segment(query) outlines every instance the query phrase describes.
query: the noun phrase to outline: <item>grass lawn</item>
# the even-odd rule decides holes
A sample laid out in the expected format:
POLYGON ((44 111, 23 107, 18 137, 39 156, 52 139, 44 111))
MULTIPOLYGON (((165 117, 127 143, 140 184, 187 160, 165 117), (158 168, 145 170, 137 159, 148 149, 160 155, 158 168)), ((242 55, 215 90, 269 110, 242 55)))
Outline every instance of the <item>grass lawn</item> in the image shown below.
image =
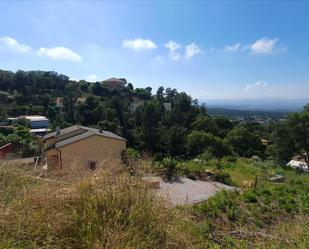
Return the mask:
POLYGON ((258 168, 253 166, 249 163, 244 161, 245 160, 238 160, 237 162, 233 163, 225 163, 225 165, 223 171, 227 173, 231 176, 233 183, 237 186, 241 187, 244 181, 254 181, 256 176, 262 174, 262 170, 258 168))

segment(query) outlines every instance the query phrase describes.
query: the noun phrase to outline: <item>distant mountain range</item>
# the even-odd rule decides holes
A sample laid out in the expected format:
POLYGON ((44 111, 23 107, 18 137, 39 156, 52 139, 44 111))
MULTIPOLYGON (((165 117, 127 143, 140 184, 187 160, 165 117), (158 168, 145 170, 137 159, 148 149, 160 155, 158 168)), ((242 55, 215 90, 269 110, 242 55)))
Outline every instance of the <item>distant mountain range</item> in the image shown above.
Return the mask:
POLYGON ((309 103, 309 98, 303 99, 295 99, 273 98, 261 98, 257 99, 220 99, 202 100, 198 101, 201 103, 205 103, 208 108, 220 108, 237 110, 260 111, 274 111, 285 112, 298 111, 302 110, 305 104, 309 103))

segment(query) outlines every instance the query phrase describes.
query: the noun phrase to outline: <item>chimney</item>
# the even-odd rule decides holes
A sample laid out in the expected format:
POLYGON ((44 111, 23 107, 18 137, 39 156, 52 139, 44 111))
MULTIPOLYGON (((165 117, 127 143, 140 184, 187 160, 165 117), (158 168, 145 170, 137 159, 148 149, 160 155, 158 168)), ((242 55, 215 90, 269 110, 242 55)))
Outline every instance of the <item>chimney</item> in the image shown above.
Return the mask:
POLYGON ((103 133, 102 127, 100 125, 99 129, 99 133, 103 133))
POLYGON ((60 131, 60 127, 58 125, 56 128, 56 136, 59 136, 61 132, 60 131))

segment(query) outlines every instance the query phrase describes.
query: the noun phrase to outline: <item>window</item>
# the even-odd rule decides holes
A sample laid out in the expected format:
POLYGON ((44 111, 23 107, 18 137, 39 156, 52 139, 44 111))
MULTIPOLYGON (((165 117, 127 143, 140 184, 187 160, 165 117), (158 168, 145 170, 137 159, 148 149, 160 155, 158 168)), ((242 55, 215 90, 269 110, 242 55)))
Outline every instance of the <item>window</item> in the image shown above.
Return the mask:
POLYGON ((97 166, 97 162, 95 161, 88 161, 88 166, 91 170, 95 170, 97 166))

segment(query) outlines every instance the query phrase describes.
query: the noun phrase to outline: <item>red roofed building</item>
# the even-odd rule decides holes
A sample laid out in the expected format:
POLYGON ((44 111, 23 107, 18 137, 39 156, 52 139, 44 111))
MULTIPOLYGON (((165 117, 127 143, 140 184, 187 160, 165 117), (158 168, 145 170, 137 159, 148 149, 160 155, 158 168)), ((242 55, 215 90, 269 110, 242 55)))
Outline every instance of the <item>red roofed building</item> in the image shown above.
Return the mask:
POLYGON ((127 83, 127 81, 125 79, 117 78, 112 77, 112 78, 105 80, 101 83, 105 84, 103 85, 111 89, 114 89, 124 87, 127 83))

